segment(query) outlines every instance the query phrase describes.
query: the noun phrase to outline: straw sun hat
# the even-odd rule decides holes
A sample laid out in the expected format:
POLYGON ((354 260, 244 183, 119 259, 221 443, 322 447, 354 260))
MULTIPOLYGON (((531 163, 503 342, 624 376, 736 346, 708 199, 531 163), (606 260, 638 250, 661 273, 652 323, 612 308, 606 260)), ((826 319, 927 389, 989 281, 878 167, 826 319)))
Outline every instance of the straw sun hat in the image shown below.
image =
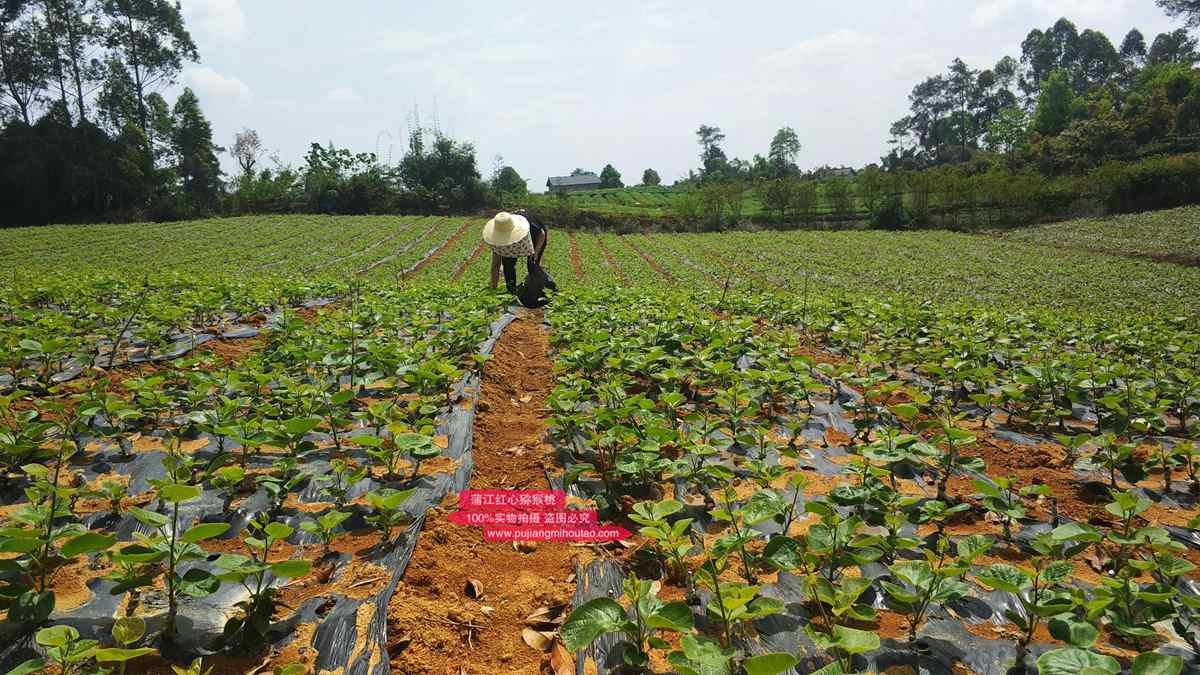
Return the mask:
POLYGON ((503 257, 513 258, 531 256, 534 252, 534 248, 530 233, 530 226, 528 220, 522 216, 505 212, 501 212, 485 224, 482 235, 484 241, 494 252, 503 257))

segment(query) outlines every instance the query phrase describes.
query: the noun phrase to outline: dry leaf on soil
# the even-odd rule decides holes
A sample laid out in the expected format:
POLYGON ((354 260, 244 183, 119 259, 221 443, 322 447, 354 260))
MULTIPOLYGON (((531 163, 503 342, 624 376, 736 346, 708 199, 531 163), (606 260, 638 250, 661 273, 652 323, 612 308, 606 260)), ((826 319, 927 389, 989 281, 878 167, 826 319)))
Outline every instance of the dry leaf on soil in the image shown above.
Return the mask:
POLYGON ((522 638, 525 643, 536 650, 543 652, 549 651, 554 641, 554 632, 542 631, 537 631, 530 628, 524 628, 522 631, 522 638))
POLYGON ((561 642, 555 641, 550 658, 550 664, 554 675, 574 675, 575 671, 575 665, 573 657, 561 642))

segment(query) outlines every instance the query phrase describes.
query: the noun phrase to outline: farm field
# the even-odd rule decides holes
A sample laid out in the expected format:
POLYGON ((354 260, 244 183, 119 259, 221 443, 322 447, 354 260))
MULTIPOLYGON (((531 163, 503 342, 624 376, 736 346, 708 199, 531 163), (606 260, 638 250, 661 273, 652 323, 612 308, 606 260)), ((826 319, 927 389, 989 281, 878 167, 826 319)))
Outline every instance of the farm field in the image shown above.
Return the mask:
POLYGON ((1200 208, 1186 207, 1169 210, 1096 219, 1085 219, 1006 231, 1000 234, 1006 240, 1041 244, 1085 250, 1179 262, 1194 265, 1200 265, 1200 208))
MULTIPOLYGON (((892 672, 916 662, 939 672, 1003 673, 1020 663, 1045 673, 1175 673, 1194 670, 1200 639, 1200 448, 1200 268, 1142 259, 1115 226, 1084 247, 1088 221, 994 237, 935 232, 796 232, 618 235, 552 230, 545 264, 563 290, 543 312, 517 309, 485 287, 491 255, 478 244, 479 218, 293 216, 0 230, 0 600, 6 610, 2 668, 93 665, 161 673, 199 658, 216 672, 616 673, 622 664, 654 673, 892 672), (491 541, 451 517, 465 489, 561 489, 571 510, 596 510, 601 522, 633 531, 624 541, 592 544, 491 541)), ((1148 215, 1155 250, 1187 250, 1187 211, 1148 215)))

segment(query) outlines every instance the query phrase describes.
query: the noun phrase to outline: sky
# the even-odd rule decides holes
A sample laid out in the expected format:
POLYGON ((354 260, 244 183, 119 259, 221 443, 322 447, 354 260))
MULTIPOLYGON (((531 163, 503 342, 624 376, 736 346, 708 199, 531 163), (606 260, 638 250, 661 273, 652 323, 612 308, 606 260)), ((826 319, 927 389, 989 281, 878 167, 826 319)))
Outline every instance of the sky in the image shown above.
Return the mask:
MULTIPOLYGON (((1179 27, 1149 0, 845 0, 625 2, 511 1, 285 0, 182 0, 187 24, 200 50, 201 62, 187 65, 178 82, 196 91, 219 144, 229 147, 237 130, 252 127, 280 162, 298 166, 311 142, 329 143, 397 161, 402 156, 413 111, 418 109, 421 121, 476 146, 480 171, 486 179, 500 155, 526 178, 532 191, 543 191, 548 176, 568 174, 576 166, 597 172, 611 162, 629 185, 639 182, 644 168, 655 168, 668 184, 699 164, 695 130, 703 123, 723 129, 727 156, 747 159, 765 152, 777 128, 793 126, 802 142, 801 167, 866 165, 886 153, 889 125, 907 112, 907 92, 924 77, 940 72, 957 56, 976 68, 989 68, 1004 55, 1019 57, 1020 43, 1031 28, 1046 28, 1063 15, 1084 28, 1101 29, 1116 46, 1132 26, 1152 36, 1179 27)), ((236 164, 226 155, 222 165, 232 174, 236 164)))

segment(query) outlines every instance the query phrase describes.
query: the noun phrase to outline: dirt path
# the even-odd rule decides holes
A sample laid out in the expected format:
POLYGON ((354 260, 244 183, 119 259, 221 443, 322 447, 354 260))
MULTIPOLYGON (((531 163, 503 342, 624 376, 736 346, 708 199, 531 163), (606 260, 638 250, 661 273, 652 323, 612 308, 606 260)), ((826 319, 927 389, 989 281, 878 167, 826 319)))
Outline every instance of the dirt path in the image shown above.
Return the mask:
POLYGON ((677 279, 670 273, 663 268, 651 257, 631 242, 629 236, 621 236, 620 240, 646 263, 650 267, 658 274, 672 284, 677 283, 677 279))
MULTIPOLYGON (((524 644, 521 633, 527 616, 538 609, 570 602, 576 558, 588 550, 562 543, 515 544, 511 542, 485 543, 480 529, 452 524, 446 517, 457 505, 453 494, 437 509, 431 510, 406 573, 389 605, 388 633, 392 672, 410 675, 443 675, 540 674, 549 667, 550 656, 524 644), (469 599, 464 592, 470 578, 482 582, 483 594, 479 600, 469 599)), ((540 311, 524 311, 504 331, 485 370, 474 428, 473 456, 475 464, 470 487, 474 489, 548 489, 544 468, 555 465, 551 446, 541 440, 545 428, 544 405, 554 383, 553 365, 548 355, 548 342, 540 311)))
POLYGON ((596 243, 602 254, 608 267, 613 271, 622 284, 627 284, 628 280, 623 269, 617 264, 599 236, 600 235, 594 235, 596 238, 596 243))
POLYGON ((585 282, 585 275, 582 264, 581 256, 579 251, 575 233, 572 230, 569 234, 571 264, 577 280, 581 284, 585 282))
POLYGON ((457 282, 479 257, 486 247, 481 241, 468 257, 458 268, 454 273, 451 280, 453 282, 457 282))
POLYGON ((447 251, 450 251, 471 225, 470 221, 463 223, 438 249, 419 262, 404 275, 405 280, 410 279, 416 276, 427 266, 436 260, 447 251))

